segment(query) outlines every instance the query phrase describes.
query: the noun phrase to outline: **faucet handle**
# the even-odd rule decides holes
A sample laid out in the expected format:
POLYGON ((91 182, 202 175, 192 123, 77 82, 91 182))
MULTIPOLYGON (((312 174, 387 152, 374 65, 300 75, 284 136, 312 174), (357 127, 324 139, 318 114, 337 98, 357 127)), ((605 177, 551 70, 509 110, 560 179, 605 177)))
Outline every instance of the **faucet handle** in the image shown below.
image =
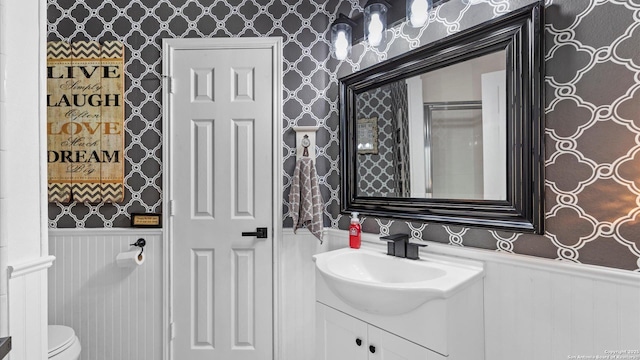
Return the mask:
POLYGON ((408 240, 409 236, 408 234, 404 234, 401 233, 397 234, 389 235, 382 237, 380 237, 381 240, 389 242, 393 242, 403 240, 408 240))
POLYGON ((405 258, 406 256, 406 248, 405 244, 409 242, 409 235, 400 233, 401 234, 395 234, 382 237, 380 239, 387 242, 387 255, 405 258))
POLYGON ((418 260, 419 258, 419 248, 429 246, 426 244, 414 243, 407 241, 406 246, 406 258, 414 260, 418 260))

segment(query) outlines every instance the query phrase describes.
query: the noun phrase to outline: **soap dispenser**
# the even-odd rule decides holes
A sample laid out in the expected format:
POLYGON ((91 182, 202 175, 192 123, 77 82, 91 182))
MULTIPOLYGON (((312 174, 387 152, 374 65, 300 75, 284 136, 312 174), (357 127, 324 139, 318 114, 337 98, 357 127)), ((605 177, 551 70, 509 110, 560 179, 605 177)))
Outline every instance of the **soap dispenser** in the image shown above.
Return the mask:
POLYGON ((360 221, 358 218, 358 212, 351 212, 352 216, 350 221, 349 232, 349 246, 355 249, 359 249, 361 245, 361 226, 360 221))

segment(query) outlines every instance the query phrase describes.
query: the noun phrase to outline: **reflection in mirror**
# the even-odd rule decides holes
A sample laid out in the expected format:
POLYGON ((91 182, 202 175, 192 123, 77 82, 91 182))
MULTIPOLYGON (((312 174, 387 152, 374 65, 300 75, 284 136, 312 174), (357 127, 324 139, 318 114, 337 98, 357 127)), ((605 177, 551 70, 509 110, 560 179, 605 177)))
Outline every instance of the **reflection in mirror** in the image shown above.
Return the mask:
POLYGON ((426 197, 465 199, 484 199, 483 178, 483 161, 482 102, 476 101, 459 102, 425 103, 425 126, 427 133, 424 150, 430 153, 426 158, 426 197))
POLYGON ((356 94, 358 155, 357 160, 357 196, 483 200, 505 200, 507 188, 506 98, 506 51, 500 50, 492 53, 443 67, 406 79, 400 80, 356 94))
POLYGON ((394 197, 405 197, 410 196, 408 183, 409 159, 407 149, 401 145, 409 142, 402 140, 407 137, 406 104, 407 100, 406 91, 406 84, 402 81, 398 81, 357 95, 358 123, 357 137, 358 149, 358 176, 359 180, 358 195, 367 196, 394 197), (374 152, 362 151, 362 144, 367 144, 369 140, 361 130, 362 123, 367 120, 376 119, 377 136, 373 145, 378 150, 374 152), (398 155, 397 150, 404 151, 404 155, 398 155))

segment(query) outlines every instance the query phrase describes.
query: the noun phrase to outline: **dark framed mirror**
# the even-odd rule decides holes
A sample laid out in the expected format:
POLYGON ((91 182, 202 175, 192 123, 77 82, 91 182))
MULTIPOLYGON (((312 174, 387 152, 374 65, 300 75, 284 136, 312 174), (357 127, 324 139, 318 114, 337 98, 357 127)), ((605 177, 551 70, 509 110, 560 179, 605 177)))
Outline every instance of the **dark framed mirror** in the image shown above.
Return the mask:
POLYGON ((373 66, 340 79, 341 193, 341 212, 357 211, 365 215, 543 234, 544 147, 543 74, 543 4, 536 3, 373 66))

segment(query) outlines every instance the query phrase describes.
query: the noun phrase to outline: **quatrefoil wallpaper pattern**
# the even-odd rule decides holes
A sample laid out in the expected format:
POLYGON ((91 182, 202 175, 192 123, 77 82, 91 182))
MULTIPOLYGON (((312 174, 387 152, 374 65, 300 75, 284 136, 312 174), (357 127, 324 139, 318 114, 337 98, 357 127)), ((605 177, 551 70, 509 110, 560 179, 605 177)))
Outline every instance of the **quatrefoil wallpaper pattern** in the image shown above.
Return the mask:
POLYGON ((390 87, 382 87, 382 88, 366 92, 358 96, 358 102, 357 107, 358 111, 357 118, 362 119, 377 118, 377 154, 359 154, 358 157, 359 166, 357 175, 359 179, 358 194, 362 196, 390 196, 395 193, 394 175, 395 171, 394 160, 394 144, 391 102, 389 101, 391 94, 390 87))
MULTIPOLYGON (((290 228, 287 199, 295 160, 295 137, 292 127, 298 125, 319 125, 317 144, 317 167, 322 194, 325 201, 325 226, 344 229, 348 228, 348 216, 339 215, 338 78, 531 3, 533 0, 452 0, 437 8, 424 28, 414 29, 401 25, 388 31, 387 42, 383 49, 374 49, 363 43, 355 45, 349 59, 340 63, 329 56, 328 27, 338 13, 352 15, 363 11, 364 0, 120 0, 48 0, 48 41, 119 40, 126 45, 126 198, 121 204, 50 204, 49 227, 127 227, 130 212, 161 212, 161 133, 160 42, 165 37, 191 37, 282 36, 284 41, 284 117, 283 121, 284 183, 283 222, 290 228)), ((546 96, 546 234, 542 236, 374 218, 364 218, 363 231, 385 234, 403 231, 420 238, 462 246, 478 247, 561 260, 640 271, 640 0, 546 0, 545 22, 546 96)))
MULTIPOLYGON (((302 125, 321 125, 318 135, 318 170, 323 197, 328 203, 325 213, 328 219, 337 207, 338 189, 330 184, 338 184, 337 163, 338 144, 337 89, 335 75, 336 62, 329 57, 329 43, 325 38, 330 22, 338 9, 350 11, 351 4, 341 5, 341 1, 315 2, 306 0, 293 2, 278 0, 159 0, 48 0, 48 40, 78 41, 83 40, 103 41, 110 40, 121 40, 126 46, 126 123, 125 151, 126 155, 125 182, 126 196, 124 202, 115 204, 55 203, 49 205, 49 227, 128 227, 130 213, 143 212, 161 212, 162 176, 161 141, 161 42, 163 38, 200 37, 278 36, 283 38, 284 70, 284 117, 283 121, 286 200, 295 162, 295 135, 291 127, 302 125)), ((283 219, 288 212, 288 203, 283 203, 283 219)))

